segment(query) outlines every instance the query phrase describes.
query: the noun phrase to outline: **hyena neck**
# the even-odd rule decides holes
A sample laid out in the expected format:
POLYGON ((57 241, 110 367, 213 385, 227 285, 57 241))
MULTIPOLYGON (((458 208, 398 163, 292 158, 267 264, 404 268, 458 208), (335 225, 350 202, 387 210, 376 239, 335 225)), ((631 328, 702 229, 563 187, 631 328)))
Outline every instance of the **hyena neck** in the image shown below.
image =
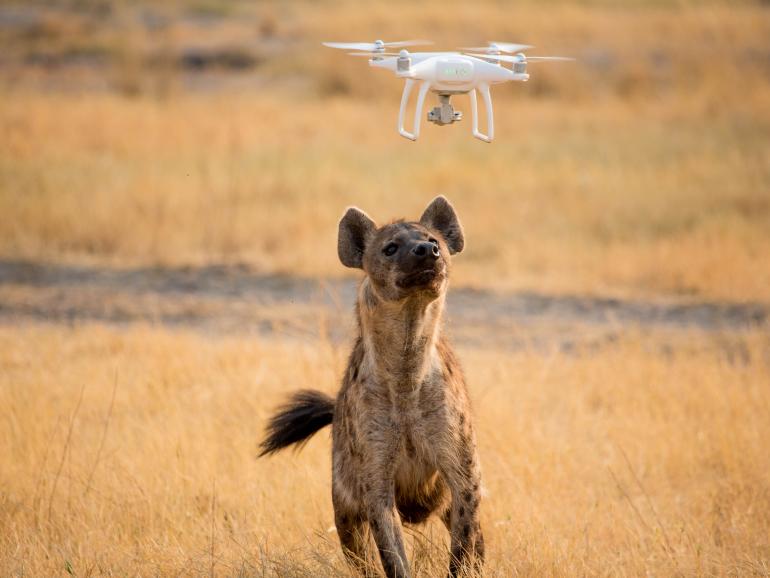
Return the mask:
POLYGON ((390 384, 399 390, 413 391, 418 388, 423 379, 438 360, 437 345, 441 334, 444 303, 444 291, 435 300, 417 296, 396 302, 386 301, 378 297, 367 278, 360 287, 357 308, 358 319, 365 355, 377 377, 377 382, 390 384))

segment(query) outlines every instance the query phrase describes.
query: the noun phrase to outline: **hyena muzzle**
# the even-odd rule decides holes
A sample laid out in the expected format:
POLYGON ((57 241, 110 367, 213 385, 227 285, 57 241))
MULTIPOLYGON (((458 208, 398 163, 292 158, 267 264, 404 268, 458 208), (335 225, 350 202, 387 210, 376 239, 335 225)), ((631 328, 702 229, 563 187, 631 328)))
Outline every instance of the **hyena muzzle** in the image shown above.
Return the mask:
POLYGON ((386 576, 403 578, 410 575, 400 524, 419 524, 435 513, 442 519, 451 535, 450 576, 480 572, 484 554, 484 543, 479 521, 480 469, 466 386, 461 368, 441 329, 451 256, 463 250, 464 238, 458 217, 449 202, 441 195, 431 202, 418 222, 399 221, 379 227, 362 211, 350 207, 339 223, 338 254, 343 265, 363 269, 365 276, 359 288, 356 310, 359 331, 336 399, 315 391, 299 391, 270 419, 260 455, 271 454, 293 444, 301 444, 322 427, 332 424, 332 493, 336 529, 348 561, 364 574, 373 569, 367 565, 370 533, 374 538, 386 576))

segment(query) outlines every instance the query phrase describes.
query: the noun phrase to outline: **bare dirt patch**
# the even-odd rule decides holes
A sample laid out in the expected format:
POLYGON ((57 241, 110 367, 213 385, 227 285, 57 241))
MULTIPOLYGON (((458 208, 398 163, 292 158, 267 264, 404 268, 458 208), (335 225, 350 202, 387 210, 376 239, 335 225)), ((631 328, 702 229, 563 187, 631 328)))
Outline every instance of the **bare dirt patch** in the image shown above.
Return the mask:
MULTIPOLYGON (((339 343, 350 335, 356 280, 331 280, 262 274, 246 266, 228 265, 173 268, 150 267, 116 268, 67 265, 8 260, 0 262, 0 321, 13 324, 28 321, 71 324, 88 321, 116 324, 139 323, 186 327, 206 332, 239 334, 248 333, 315 338, 324 334, 339 343)), ((630 300, 597 296, 496 291, 457 287, 450 291, 448 305, 450 329, 457 342, 466 346, 486 346, 493 342, 504 347, 555 346, 562 350, 614 340, 621 331, 652 330, 719 332, 749 330, 765 325, 770 317, 770 305, 757 302, 739 303, 674 299, 630 300)))

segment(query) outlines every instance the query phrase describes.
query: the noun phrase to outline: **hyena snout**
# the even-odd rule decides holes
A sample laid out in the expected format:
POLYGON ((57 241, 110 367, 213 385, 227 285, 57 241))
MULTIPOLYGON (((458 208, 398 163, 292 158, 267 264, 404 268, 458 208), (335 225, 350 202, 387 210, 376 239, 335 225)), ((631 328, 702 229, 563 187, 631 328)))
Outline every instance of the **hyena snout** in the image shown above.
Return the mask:
POLYGON ((416 289, 420 287, 436 285, 441 283, 446 276, 446 266, 437 242, 433 241, 416 240, 409 244, 405 255, 398 267, 400 274, 396 284, 403 289, 416 289))
POLYGON ((411 254, 418 258, 421 262, 431 263, 440 257, 440 251, 438 245, 432 242, 418 242, 411 248, 411 254))

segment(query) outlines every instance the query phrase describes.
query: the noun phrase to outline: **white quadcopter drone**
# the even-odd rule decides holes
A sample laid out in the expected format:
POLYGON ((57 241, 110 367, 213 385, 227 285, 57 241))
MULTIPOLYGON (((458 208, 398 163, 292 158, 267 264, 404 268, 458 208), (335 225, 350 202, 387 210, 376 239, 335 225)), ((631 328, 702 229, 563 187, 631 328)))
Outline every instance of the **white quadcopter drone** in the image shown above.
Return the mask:
POLYGON ((327 47, 357 51, 348 54, 369 57, 370 66, 392 70, 397 77, 406 79, 399 112, 398 131, 401 136, 414 141, 419 137, 421 116, 425 97, 429 89, 438 94, 440 105, 432 109, 427 115, 428 121, 441 125, 451 124, 462 119, 462 112, 455 111, 449 101, 452 95, 469 93, 471 106, 473 136, 485 142, 491 142, 494 137, 493 111, 489 85, 512 81, 528 81, 527 63, 535 61, 565 61, 574 59, 564 57, 542 56, 527 57, 522 51, 532 46, 500 42, 491 42, 485 47, 463 48, 472 52, 425 52, 411 53, 403 48, 398 53, 386 52, 386 48, 397 48, 432 44, 428 41, 419 40, 392 42, 377 40, 373 43, 363 42, 342 43, 328 42, 323 43, 327 47), (406 108, 412 89, 420 81, 412 132, 407 131, 404 127, 406 108), (478 130, 478 118, 477 91, 481 92, 487 113, 487 135, 478 130), (502 67, 503 62, 512 64, 512 68, 502 67))

